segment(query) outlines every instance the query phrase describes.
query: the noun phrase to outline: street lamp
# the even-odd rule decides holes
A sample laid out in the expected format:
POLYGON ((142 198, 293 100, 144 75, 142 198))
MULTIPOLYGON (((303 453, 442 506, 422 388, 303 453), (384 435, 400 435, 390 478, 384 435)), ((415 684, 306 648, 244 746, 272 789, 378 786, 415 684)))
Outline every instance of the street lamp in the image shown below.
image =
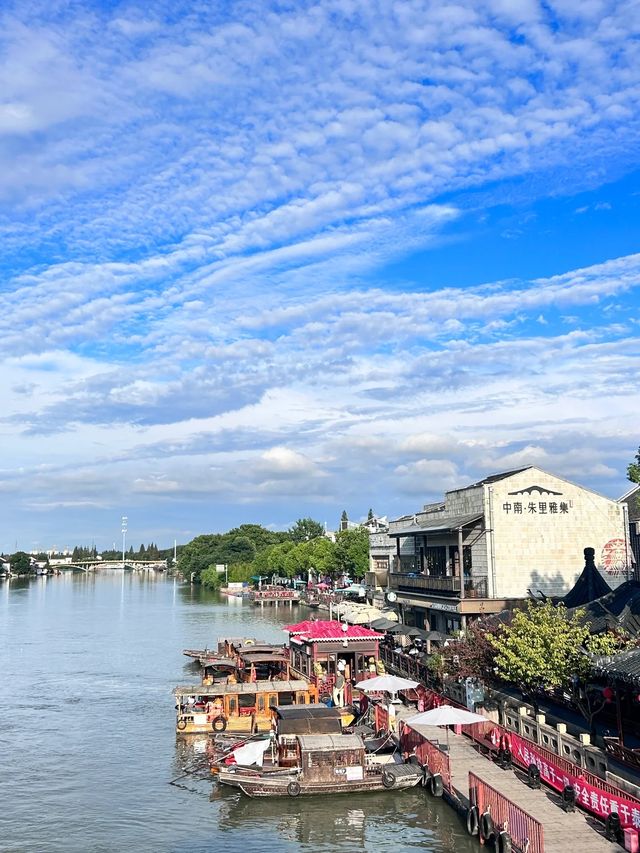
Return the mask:
POLYGON ((122 516, 121 522, 122 540, 122 560, 123 570, 125 567, 125 545, 127 528, 127 524, 128 520, 126 516, 122 516))

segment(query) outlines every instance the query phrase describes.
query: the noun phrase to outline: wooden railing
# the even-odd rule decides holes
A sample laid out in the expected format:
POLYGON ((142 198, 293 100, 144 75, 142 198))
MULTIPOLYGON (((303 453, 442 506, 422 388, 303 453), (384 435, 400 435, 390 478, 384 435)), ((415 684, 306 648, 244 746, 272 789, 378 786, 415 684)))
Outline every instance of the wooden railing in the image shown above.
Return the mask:
POLYGON ((611 755, 617 760, 636 768, 640 768, 640 749, 630 749, 620 744, 617 738, 605 737, 604 742, 606 752, 611 755))
MULTIPOLYGON (((392 589, 411 592, 424 592, 456 595, 460 593, 460 578, 449 576, 430 576, 412 573, 392 573, 389 577, 389 584, 392 589)), ((474 598, 487 598, 487 578, 472 579, 465 578, 465 597, 474 598)))

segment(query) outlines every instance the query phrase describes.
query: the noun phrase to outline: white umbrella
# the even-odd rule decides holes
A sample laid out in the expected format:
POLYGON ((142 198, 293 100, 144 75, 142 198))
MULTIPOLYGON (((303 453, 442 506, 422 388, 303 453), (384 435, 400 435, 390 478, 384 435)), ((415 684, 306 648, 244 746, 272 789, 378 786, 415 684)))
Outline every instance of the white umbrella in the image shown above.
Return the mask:
MULTIPOLYGON (((449 705, 443 705, 424 712, 420 713, 407 719, 405 723, 412 726, 421 725, 444 726, 463 724, 477 724, 486 721, 486 717, 469 711, 465 709, 459 708, 449 705)), ((449 742, 449 730, 447 727, 447 747, 449 742)))
POLYGON ((419 682, 403 678, 388 674, 385 674, 358 682, 355 687, 365 692, 383 692, 396 693, 401 690, 406 690, 419 686, 419 682))

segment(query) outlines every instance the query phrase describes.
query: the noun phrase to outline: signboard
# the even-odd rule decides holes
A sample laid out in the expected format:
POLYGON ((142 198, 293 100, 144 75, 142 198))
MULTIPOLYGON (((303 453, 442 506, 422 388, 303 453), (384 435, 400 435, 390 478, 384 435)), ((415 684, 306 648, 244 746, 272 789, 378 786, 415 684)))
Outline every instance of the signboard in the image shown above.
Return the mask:
POLYGON ((363 768, 360 766, 350 766, 346 768, 346 779, 349 781, 360 781, 364 779, 363 772, 363 768))
POLYGON ((577 766, 572 766, 572 772, 566 773, 545 754, 537 750, 535 745, 513 733, 509 732, 513 757, 516 762, 527 769, 531 763, 539 768, 541 780, 561 793, 566 785, 574 786, 576 794, 576 802, 584 809, 605 820, 612 813, 618 814, 622 828, 630 827, 640 830, 640 802, 634 799, 616 795, 590 784, 577 766))

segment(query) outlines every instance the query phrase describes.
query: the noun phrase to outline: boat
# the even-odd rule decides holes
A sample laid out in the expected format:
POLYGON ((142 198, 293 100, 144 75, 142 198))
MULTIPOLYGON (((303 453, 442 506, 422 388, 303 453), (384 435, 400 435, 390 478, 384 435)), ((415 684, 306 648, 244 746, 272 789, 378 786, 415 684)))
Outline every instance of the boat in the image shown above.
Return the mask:
POLYGON ((271 730, 272 710, 275 706, 296 705, 309 705, 317 702, 317 688, 306 680, 299 679, 287 680, 278 679, 240 682, 223 679, 208 685, 189 685, 176 687, 173 691, 176 701, 176 729, 178 734, 198 734, 214 732, 221 733, 226 731, 250 734, 256 732, 271 730))
POLYGON ((419 764, 405 764, 397 754, 383 755, 367 753, 362 737, 354 734, 299 734, 270 746, 269 741, 262 742, 249 749, 245 746, 235 752, 236 757, 247 755, 255 761, 252 765, 238 763, 221 768, 217 778, 221 784, 237 788, 249 797, 296 797, 302 795, 379 791, 414 787, 422 781, 423 771, 419 764), (270 758, 266 754, 271 747, 272 752, 270 758))

